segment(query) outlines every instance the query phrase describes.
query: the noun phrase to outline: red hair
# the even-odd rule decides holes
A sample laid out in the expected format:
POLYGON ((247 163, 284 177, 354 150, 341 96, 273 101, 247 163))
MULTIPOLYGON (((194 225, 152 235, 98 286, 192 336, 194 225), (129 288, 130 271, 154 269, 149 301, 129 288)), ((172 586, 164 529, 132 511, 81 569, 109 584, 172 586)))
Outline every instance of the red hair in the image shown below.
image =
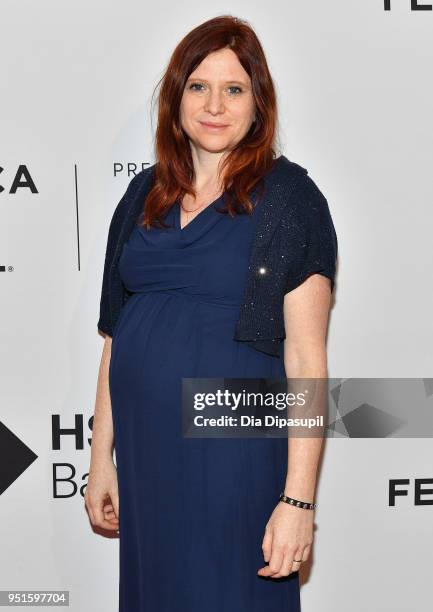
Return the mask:
POLYGON ((162 83, 158 101, 158 123, 156 131, 155 146, 156 160, 153 185, 146 198, 141 226, 149 227, 156 224, 166 227, 161 219, 169 209, 186 194, 195 195, 193 187, 194 170, 188 136, 181 127, 179 114, 180 104, 187 79, 208 54, 223 48, 230 48, 237 56, 239 61, 251 79, 256 119, 247 134, 225 158, 219 171, 224 172, 222 181, 226 211, 232 215, 243 210, 251 213, 252 205, 248 195, 256 185, 263 191, 263 177, 272 167, 276 157, 274 146, 277 117, 276 94, 263 49, 255 33, 247 22, 227 14, 209 20, 196 27, 181 40, 174 51, 160 83, 162 83))

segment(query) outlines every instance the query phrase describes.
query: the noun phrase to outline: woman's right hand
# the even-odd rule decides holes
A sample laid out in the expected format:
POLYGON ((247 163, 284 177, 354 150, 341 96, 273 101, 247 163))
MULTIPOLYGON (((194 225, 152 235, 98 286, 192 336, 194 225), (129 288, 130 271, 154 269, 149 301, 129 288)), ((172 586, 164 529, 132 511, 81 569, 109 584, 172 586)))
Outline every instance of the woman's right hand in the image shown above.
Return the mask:
POLYGON ((99 462, 90 469, 86 491, 84 496, 85 506, 88 512, 91 522, 94 527, 98 527, 110 530, 118 530, 119 526, 119 502, 117 472, 115 465, 111 458, 103 463, 99 462))

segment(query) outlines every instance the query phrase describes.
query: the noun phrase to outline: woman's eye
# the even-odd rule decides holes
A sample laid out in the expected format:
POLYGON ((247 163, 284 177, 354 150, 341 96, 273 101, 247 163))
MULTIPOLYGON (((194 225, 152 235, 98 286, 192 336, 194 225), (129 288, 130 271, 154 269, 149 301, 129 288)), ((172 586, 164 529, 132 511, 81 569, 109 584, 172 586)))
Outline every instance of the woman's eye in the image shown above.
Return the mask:
MULTIPOLYGON (((205 86, 201 83, 196 82, 198 83, 191 83, 189 87, 190 90, 195 91, 202 91, 205 86)), ((241 87, 237 86, 230 86, 228 89, 229 93, 237 95, 237 94, 242 93, 242 91, 241 87)))
POLYGON ((192 83, 189 88, 189 89, 193 90, 200 91, 200 89, 196 89, 196 87, 198 88, 203 87, 203 84, 199 83, 192 83))

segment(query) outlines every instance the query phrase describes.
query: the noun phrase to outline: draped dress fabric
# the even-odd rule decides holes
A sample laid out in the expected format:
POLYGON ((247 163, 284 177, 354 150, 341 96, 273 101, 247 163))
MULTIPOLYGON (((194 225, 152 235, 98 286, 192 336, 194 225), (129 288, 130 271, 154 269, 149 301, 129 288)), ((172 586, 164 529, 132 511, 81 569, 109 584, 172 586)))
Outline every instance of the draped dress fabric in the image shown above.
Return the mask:
POLYGON ((230 215, 219 211, 224 199, 221 195, 181 229, 179 202, 175 203, 165 216, 168 229, 135 226, 120 255, 119 270, 123 283, 132 294, 123 307, 113 333, 109 378, 119 487, 120 553, 119 612, 300 612, 299 572, 276 579, 258 576, 256 571, 265 565, 261 546, 266 524, 284 487, 287 468, 287 438, 187 438, 182 435, 181 395, 182 377, 285 377, 283 359, 259 351, 232 338, 246 283, 248 263, 260 201, 251 214, 230 215))

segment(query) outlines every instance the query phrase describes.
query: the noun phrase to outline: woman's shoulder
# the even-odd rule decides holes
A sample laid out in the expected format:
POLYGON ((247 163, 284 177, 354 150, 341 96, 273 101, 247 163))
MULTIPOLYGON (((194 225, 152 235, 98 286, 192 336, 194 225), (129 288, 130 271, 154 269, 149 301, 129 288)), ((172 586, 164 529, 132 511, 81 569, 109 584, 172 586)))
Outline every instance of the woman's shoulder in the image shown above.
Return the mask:
POLYGON ((143 169, 132 177, 132 178, 129 182, 125 195, 134 195, 136 191, 138 191, 151 177, 155 168, 156 164, 155 164, 143 169))
POLYGON ((284 189, 290 188, 290 191, 286 191, 287 195, 293 194, 298 196, 302 194, 315 195, 319 198, 325 197, 317 184, 313 179, 309 170, 298 163, 282 155, 275 160, 274 170, 269 174, 270 184, 281 184, 284 189))
POLYGON ((329 210, 328 202, 326 197, 316 180, 314 180, 308 169, 282 155, 277 161, 276 167, 271 180, 272 183, 278 185, 280 192, 283 196, 286 214, 290 215, 311 216, 329 210))
POLYGON ((116 206, 112 216, 112 224, 116 225, 120 224, 130 208, 134 204, 137 195, 141 193, 148 181, 151 179, 155 164, 143 169, 132 177, 127 185, 127 187, 122 197, 116 206))
POLYGON ((316 243, 329 252, 332 260, 337 250, 337 236, 328 201, 322 190, 317 183, 311 176, 306 168, 286 158, 281 160, 279 170, 279 184, 277 188, 283 201, 284 210, 279 220, 279 231, 283 241, 289 241, 293 244, 298 242, 304 245, 316 243))

